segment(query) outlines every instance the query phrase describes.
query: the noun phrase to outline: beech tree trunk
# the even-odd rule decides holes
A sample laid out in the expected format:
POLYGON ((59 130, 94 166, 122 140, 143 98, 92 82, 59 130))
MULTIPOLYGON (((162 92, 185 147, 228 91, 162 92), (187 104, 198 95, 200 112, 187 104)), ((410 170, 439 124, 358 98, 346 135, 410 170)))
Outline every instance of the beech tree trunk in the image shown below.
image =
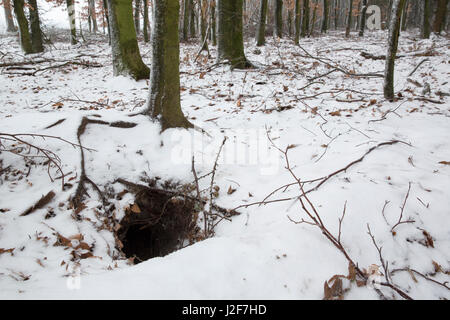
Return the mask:
POLYGON ((25 54, 33 53, 31 38, 29 30, 29 26, 28 21, 24 13, 24 0, 13 0, 14 10, 19 27, 19 31, 21 47, 25 54))
POLYGON ((218 0, 218 61, 228 60, 230 63, 232 68, 243 69, 253 67, 246 58, 244 53, 243 34, 243 0, 218 0))
POLYGON ((147 114, 154 119, 158 119, 163 129, 178 127, 188 128, 193 126, 184 116, 181 109, 180 96, 179 54, 179 37, 178 30, 179 8, 180 7, 179 0, 158 0, 153 3, 154 7, 154 27, 152 31, 152 58, 151 79, 147 114))
POLYGON ((113 70, 115 76, 121 75, 130 76, 136 80, 147 79, 149 78, 150 70, 143 62, 141 57, 137 40, 135 26, 134 27, 132 2, 129 0, 108 0, 108 8, 110 25, 113 62, 113 70))
POLYGON ((301 31, 301 13, 300 0, 295 0, 295 15, 294 19, 295 31, 294 41, 295 45, 298 45, 301 31))
POLYGON ((135 29, 138 36, 140 33, 140 8, 141 0, 135 0, 134 13, 134 17, 135 29))
POLYGON ((444 28, 445 26, 445 20, 447 13, 447 6, 448 0, 438 0, 437 7, 437 9, 433 25, 433 32, 439 35, 444 28))
POLYGON ((400 31, 401 17, 402 12, 406 0, 394 0, 392 5, 391 18, 389 25, 388 50, 387 48, 385 69, 384 80, 384 97, 391 101, 394 99, 394 68, 398 45, 398 40, 400 31))
POLYGON ((321 33, 326 33, 328 29, 328 23, 329 9, 329 5, 328 0, 323 0, 323 11, 322 20, 321 33))
POLYGON ((68 13, 69 22, 71 35, 71 44, 73 45, 77 44, 76 30, 75 17, 75 10, 74 1, 72 0, 66 0, 66 2, 68 13))
POLYGON ((302 24, 301 37, 305 37, 308 35, 309 31, 309 27, 310 19, 309 20, 310 14, 310 0, 303 0, 302 20, 302 24))
POLYGON ((257 42, 257 46, 261 46, 265 45, 265 40, 266 24, 268 5, 268 0, 260 0, 259 15, 259 21, 257 31, 257 36, 256 38, 257 42))
POLYGON ((33 53, 37 53, 45 51, 44 50, 44 48, 42 38, 42 33, 40 25, 39 13, 38 9, 37 2, 36 0, 28 0, 28 5, 31 29, 31 37, 32 49, 33 53))
POLYGON ((360 23, 359 28, 360 26, 359 35, 361 38, 364 34, 365 29, 366 25, 366 20, 367 4, 367 0, 362 0, 360 18, 360 23))
POLYGON ((201 50, 204 51, 209 51, 208 47, 207 34, 207 28, 208 22, 207 24, 208 18, 207 20, 208 9, 209 7, 208 0, 203 0, 198 4, 200 5, 201 25, 201 36, 202 46, 201 50))
POLYGON ((93 28, 93 33, 97 33, 98 32, 97 17, 96 11, 95 0, 90 0, 88 1, 89 11, 89 16, 92 22, 93 28))
POLYGON ((4 0, 3 3, 5 18, 5 19, 7 26, 7 32, 16 32, 17 30, 16 26, 15 26, 11 8, 11 4, 10 0, 4 0))
POLYGON ((148 5, 148 0, 143 0, 143 9, 144 21, 143 26, 144 42, 146 42, 146 43, 150 41, 149 34, 149 24, 148 5))
POLYGON ((283 14, 282 16, 283 10, 283 0, 275 0, 275 35, 280 38, 284 37, 283 36, 283 14))
POLYGON ((217 1, 213 0, 211 2, 211 31, 211 37, 212 45, 215 46, 217 45, 217 41, 216 22, 216 2, 217 1))
POLYGON ((190 12, 190 6, 191 0, 184 0, 183 3, 183 31, 182 29, 183 39, 184 41, 188 41, 189 37, 189 32, 190 12))
POLYGON ((347 21, 345 37, 347 37, 347 39, 350 35, 351 26, 352 22, 352 16, 353 4, 353 0, 348 0, 349 2, 348 10, 347 15, 347 21))
POLYGON ((429 0, 423 0, 423 11, 422 30, 422 38, 427 39, 430 37, 431 31, 430 25, 431 7, 431 1, 429 0))

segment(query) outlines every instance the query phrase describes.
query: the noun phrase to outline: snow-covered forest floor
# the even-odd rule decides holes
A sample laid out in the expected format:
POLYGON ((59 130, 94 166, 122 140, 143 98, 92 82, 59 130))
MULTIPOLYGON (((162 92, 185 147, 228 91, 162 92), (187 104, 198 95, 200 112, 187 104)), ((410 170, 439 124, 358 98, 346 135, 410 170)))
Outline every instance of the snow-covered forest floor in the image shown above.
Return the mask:
MULTIPOLYGON (((35 134, 59 137, 77 144, 77 133, 83 117, 113 123, 121 120, 137 124, 130 129, 94 123, 87 125, 80 140, 85 149, 85 168, 87 176, 106 194, 112 195, 113 212, 105 212, 97 192, 88 184, 88 194, 81 211, 72 209, 69 200, 74 195, 80 176, 80 149, 60 140, 50 138, 19 136, 23 140, 52 151, 59 157, 65 185, 63 192, 61 172, 41 158, 23 158, 4 150, 0 154, 0 298, 37 299, 109 299, 323 299, 325 280, 342 281, 342 290, 334 286, 327 294, 347 299, 403 298, 389 286, 362 285, 356 280, 345 256, 312 222, 297 199, 302 193, 292 174, 302 181, 307 195, 327 229, 341 243, 349 257, 374 280, 388 283, 415 299, 449 299, 450 261, 450 166, 449 39, 442 36, 420 41, 413 33, 401 33, 394 86, 399 95, 397 102, 384 101, 381 77, 355 77, 363 73, 383 73, 384 61, 361 57, 362 51, 375 55, 385 55, 386 32, 370 32, 362 39, 354 35, 344 40, 342 32, 301 40, 301 47, 294 46, 291 40, 269 41, 265 47, 257 48, 252 41, 246 42, 246 55, 258 69, 231 71, 227 65, 215 65, 215 49, 211 48, 211 59, 202 54, 195 60, 199 44, 181 44, 181 95, 183 112, 198 128, 194 130, 169 129, 160 134, 160 126, 138 112, 144 111, 149 82, 113 76, 110 49, 104 36, 85 35, 87 42, 74 46, 57 41, 43 54, 22 56, 17 37, 3 35, 0 40, 0 64, 33 60, 41 63, 0 67, 0 134, 35 134), (224 138, 228 137, 221 152, 213 183, 220 188, 213 202, 222 207, 236 210, 241 214, 222 220, 215 228, 215 235, 167 255, 133 265, 119 250, 120 244, 114 234, 126 212, 133 206, 134 198, 116 178, 143 184, 151 178, 182 183, 193 183, 192 154, 198 177, 211 172, 224 138), (21 215, 52 190, 55 194, 50 202, 26 215, 21 215), (275 146, 284 151, 288 146, 289 173, 284 156, 275 146), (408 76, 423 59, 427 60, 408 76)), ((199 188, 209 198, 211 174, 199 180, 199 188)), ((4 148, 27 151, 24 145, 1 139, 4 148)), ((150 66, 150 46, 141 42, 141 55, 150 66)), ((201 213, 197 222, 203 228, 201 213)))

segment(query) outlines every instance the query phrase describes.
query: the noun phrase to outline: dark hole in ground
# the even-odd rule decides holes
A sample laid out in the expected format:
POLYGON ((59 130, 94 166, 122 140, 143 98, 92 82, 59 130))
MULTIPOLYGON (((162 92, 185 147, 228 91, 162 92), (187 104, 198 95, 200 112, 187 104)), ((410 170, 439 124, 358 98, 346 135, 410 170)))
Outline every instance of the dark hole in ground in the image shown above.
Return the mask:
POLYGON ((193 233, 196 228, 195 218, 195 202, 181 195, 174 195, 173 192, 161 189, 143 187, 142 189, 135 194, 135 204, 126 210, 126 214, 120 223, 121 227, 118 231, 118 236, 123 245, 122 251, 128 258, 135 257, 134 262, 137 263, 156 257, 164 256, 181 248, 185 240, 189 238, 193 233))

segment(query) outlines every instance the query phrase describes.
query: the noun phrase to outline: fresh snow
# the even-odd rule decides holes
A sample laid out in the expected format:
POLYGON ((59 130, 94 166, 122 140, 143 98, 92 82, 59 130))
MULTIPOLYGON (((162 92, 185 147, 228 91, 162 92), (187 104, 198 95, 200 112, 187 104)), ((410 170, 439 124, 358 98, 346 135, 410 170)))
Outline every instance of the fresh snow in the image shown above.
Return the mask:
MULTIPOLYGON (((206 72, 207 67, 214 64, 215 48, 209 61, 203 56, 193 63, 198 47, 193 44, 181 44, 181 95, 183 112, 198 128, 194 130, 169 129, 161 134, 159 125, 145 116, 136 114, 144 110, 149 83, 113 76, 109 48, 104 37, 87 35, 88 42, 75 46, 56 41, 44 54, 23 57, 16 36, 1 36, 1 63, 44 57, 64 61, 74 58, 101 63, 102 68, 67 67, 43 71, 34 76, 8 74, 23 71, 3 68, 0 77, 0 132, 47 134, 77 142, 77 129, 83 116, 97 117, 105 121, 130 121, 139 124, 130 130, 90 124, 82 137, 82 145, 96 151, 86 152, 86 172, 101 188, 121 192, 124 186, 112 182, 118 177, 137 182, 145 176, 192 183, 191 158, 193 153, 199 177, 211 170, 224 136, 229 137, 221 154, 214 182, 221 188, 216 203, 230 209, 248 203, 260 201, 277 188, 294 181, 286 169, 282 154, 270 146, 266 131, 276 145, 284 149, 290 144, 289 159, 296 176, 303 180, 318 179, 344 167, 381 142, 399 140, 406 142, 381 147, 368 155, 364 160, 329 180, 309 196, 329 230, 337 236, 345 202, 346 212, 342 225, 342 242, 352 259, 362 268, 381 265, 377 251, 367 233, 368 223, 391 270, 410 267, 440 282, 449 281, 450 259, 450 166, 439 162, 450 161, 450 105, 446 96, 441 99, 435 92, 449 93, 449 40, 443 36, 421 41, 412 33, 401 33, 399 54, 408 56, 396 61, 395 89, 403 95, 402 100, 390 103, 382 98, 382 78, 355 78, 336 72, 316 80, 309 86, 308 78, 330 71, 325 65, 310 58, 289 39, 276 42, 272 39, 256 54, 254 41, 246 42, 246 55, 260 67, 255 70, 232 70, 222 64, 206 72), (436 52, 410 78, 431 87, 430 99, 441 100, 443 104, 407 99, 420 97, 422 89, 407 81, 408 75, 423 58, 411 56, 428 50, 436 52), (390 230, 398 220, 410 182, 411 188, 402 219, 415 221, 396 226, 394 236, 390 230), (322 95, 300 101, 304 97, 343 88, 355 90, 322 95), (434 247, 425 246, 424 230, 433 237, 434 247), (64 122, 49 129, 44 129, 61 118, 64 122), (441 266, 442 272, 435 272, 433 261, 441 266), (107 107, 79 100, 102 102, 107 107), (228 195, 229 186, 237 190, 228 195), (361 100, 351 103, 338 100, 361 100)), ((219 224, 214 237, 194 244, 166 256, 133 265, 119 255, 113 234, 103 225, 99 199, 92 189, 78 220, 68 205, 68 199, 75 192, 80 172, 80 151, 63 142, 51 139, 26 139, 32 143, 52 150, 60 156, 67 182, 74 186, 61 192, 61 179, 50 181, 46 165, 32 166, 30 173, 21 158, 6 152, 0 154, 3 169, 9 166, 22 173, 0 177, 0 248, 15 251, 0 253, 0 299, 323 299, 324 282, 335 275, 348 275, 348 261, 315 226, 293 223, 307 217, 296 200, 238 209, 241 214, 219 224), (67 238, 82 233, 84 242, 94 246, 93 257, 74 263, 69 248, 55 245, 57 232, 67 238), (18 216, 52 189, 57 195, 48 206, 24 217, 18 216), (55 216, 45 218, 51 208, 55 216)), ((341 32, 301 41, 301 46, 313 55, 358 73, 383 72, 385 62, 365 59, 358 53, 385 54, 386 32, 370 32, 363 38, 344 39, 341 32)), ((449 299, 450 293, 445 287, 408 272, 395 272, 392 282, 415 299, 449 299)), ((375 289, 343 283, 351 288, 345 295, 345 299, 379 299, 375 289)), ((117 219, 123 217, 125 207, 134 202, 130 194, 115 202, 117 219)), ((293 197, 300 194, 296 185, 273 195, 270 199, 293 197)), ((140 43, 143 60, 150 66, 150 45, 140 43)), ((393 290, 381 288, 386 297, 401 299, 393 290)), ((209 188, 208 177, 200 181, 201 190, 209 188)), ((52 178, 61 175, 52 168, 52 178)))

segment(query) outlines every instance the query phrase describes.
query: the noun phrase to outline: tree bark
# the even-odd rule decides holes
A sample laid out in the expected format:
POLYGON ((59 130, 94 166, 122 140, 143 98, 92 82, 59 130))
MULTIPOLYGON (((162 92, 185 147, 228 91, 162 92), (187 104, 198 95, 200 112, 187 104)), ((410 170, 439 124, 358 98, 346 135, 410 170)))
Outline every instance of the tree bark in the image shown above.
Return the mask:
POLYGON ((215 46, 217 45, 216 20, 216 2, 217 1, 213 0, 211 2, 211 31, 211 37, 212 45, 215 46))
POLYGON ((21 47, 25 54, 28 54, 33 53, 28 21, 24 13, 23 6, 24 8, 24 0, 13 0, 14 6, 14 10, 19 27, 19 31, 21 47))
POLYGON ((90 0, 88 1, 89 11, 89 16, 92 22, 93 26, 93 33, 97 33, 98 32, 97 15, 96 11, 95 0, 90 0))
POLYGON ((301 37, 305 37, 307 36, 309 32, 310 14, 310 0, 303 0, 302 20, 302 24, 301 37))
POLYGON ((7 26, 7 32, 16 32, 17 30, 16 26, 15 26, 11 8, 11 4, 10 0, 4 0, 3 3, 5 18, 7 26))
POLYGON ((191 0, 184 0, 183 3, 183 28, 182 32, 183 36, 183 41, 188 41, 189 37, 189 32, 190 12, 190 8, 191 0))
POLYGON ((71 44, 74 45, 78 43, 76 35, 76 29, 75 14, 75 10, 74 1, 72 0, 66 0, 66 2, 68 13, 69 22, 71 35, 71 44))
POLYGON ((121 75, 130 76, 136 80, 147 79, 149 78, 150 70, 143 62, 140 54, 133 18, 133 13, 132 2, 129 0, 108 0, 109 19, 110 23, 113 61, 113 70, 115 76, 121 75))
POLYGON ((140 8, 141 0, 135 0, 134 15, 134 19, 135 29, 138 36, 140 33, 140 8))
POLYGON ((301 31, 301 13, 300 0, 295 0, 295 18, 294 16, 295 32, 294 41, 295 45, 298 45, 301 31))
POLYGON ((219 0, 218 3, 218 61, 228 60, 230 63, 232 68, 243 69, 253 67, 246 58, 244 53, 243 34, 243 4, 242 0, 219 0))
POLYGON ((179 9, 180 5, 178 0, 159 0, 154 2, 154 27, 152 31, 152 50, 153 54, 152 58, 151 79, 147 114, 154 119, 158 119, 163 129, 179 127, 188 128, 193 126, 185 117, 181 111, 180 94, 179 53, 179 40, 178 29, 179 9))
POLYGON ((201 50, 204 51, 209 51, 208 47, 207 34, 207 24, 208 18, 207 20, 208 11, 209 7, 208 0, 202 0, 200 3, 201 26, 201 36, 202 46, 201 50))
POLYGON ((347 39, 350 35, 351 26, 352 22, 352 16, 353 4, 353 0, 348 0, 349 2, 348 10, 347 15, 347 21, 345 37, 347 37, 347 39))
POLYGON ((329 9, 329 5, 328 0, 323 0, 323 13, 322 20, 321 33, 326 33, 328 29, 328 23, 329 9))
POLYGON ((275 35, 280 38, 284 37, 283 36, 283 14, 282 16, 283 10, 283 0, 275 0, 275 35))
POLYGON ((33 53, 39 53, 44 51, 44 48, 42 38, 42 33, 40 25, 39 13, 38 9, 37 2, 36 0, 28 0, 28 5, 30 21, 31 31, 31 40, 33 53))
POLYGON ((268 5, 268 0, 260 0, 259 15, 259 21, 257 31, 257 46, 261 46, 265 45, 265 40, 266 24, 268 5))
POLYGON ((190 1, 189 8, 190 32, 190 37, 193 38, 196 36, 196 28, 195 9, 195 5, 193 0, 188 0, 190 1))
POLYGON ((410 2, 409 0, 406 0, 403 11, 401 25, 401 31, 406 31, 407 25, 408 13, 408 9, 410 2))
POLYGON ((367 4, 367 0, 362 0, 362 4, 360 16, 360 26, 359 35, 361 38, 364 34, 365 29, 366 25, 366 20, 367 4))
POLYGON ((394 68, 398 45, 398 41, 400 30, 401 16, 404 5, 406 0, 394 0, 392 6, 391 19, 389 25, 388 50, 387 49, 386 59, 384 81, 384 87, 383 89, 385 98, 392 101, 394 98, 394 68))
POLYGON ((433 32, 439 35, 444 28, 445 24, 444 24, 447 13, 447 6, 448 0, 438 0, 437 7, 437 9, 433 25, 433 32))
POLYGON ((144 21, 143 26, 144 42, 146 42, 146 43, 150 41, 149 34, 149 21, 148 4, 148 0, 143 0, 143 9, 144 21))
POLYGON ((423 0, 423 11, 422 30, 422 38, 427 40, 430 36, 431 32, 430 24, 431 8, 431 1, 429 0, 423 0))

